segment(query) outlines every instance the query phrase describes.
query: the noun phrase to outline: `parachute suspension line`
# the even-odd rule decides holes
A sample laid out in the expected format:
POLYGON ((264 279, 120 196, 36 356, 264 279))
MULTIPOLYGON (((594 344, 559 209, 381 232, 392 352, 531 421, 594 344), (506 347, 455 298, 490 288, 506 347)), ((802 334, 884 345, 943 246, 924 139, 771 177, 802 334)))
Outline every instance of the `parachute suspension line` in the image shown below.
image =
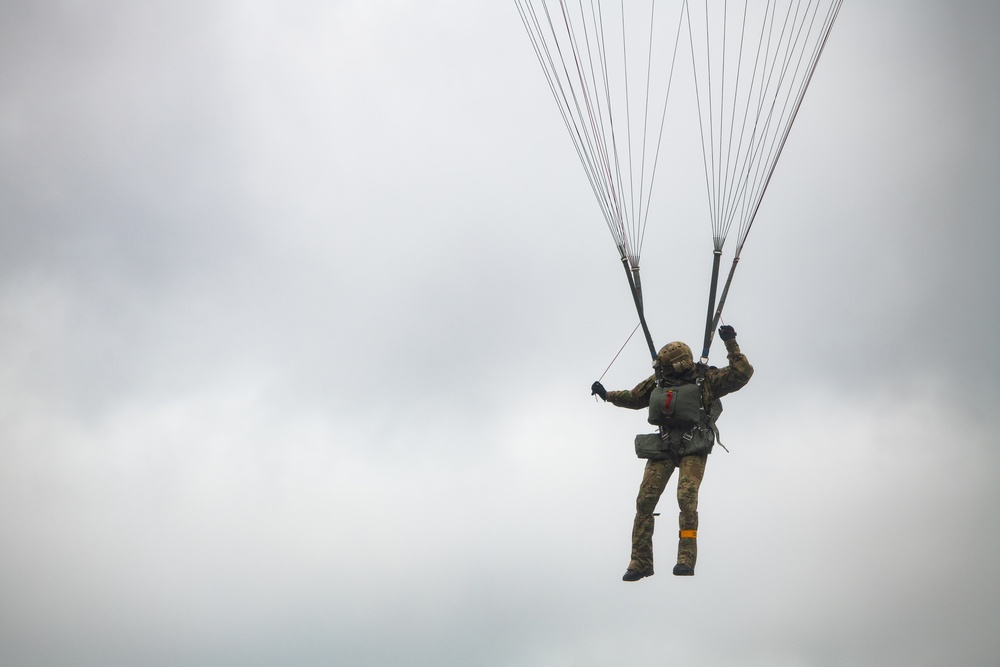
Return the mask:
MULTIPOLYGON (((621 28, 621 47, 625 108, 625 123, 626 139, 629 191, 629 200, 632 205, 631 211, 635 212, 635 185, 632 171, 633 159, 631 114, 629 108, 631 99, 629 83, 630 79, 628 61, 627 35, 624 18, 624 0, 621 0, 620 8, 623 18, 621 28)), ((631 233, 630 238, 636 239, 635 216, 633 215, 629 227, 631 233)), ((605 77, 605 88, 608 92, 608 100, 609 116, 611 110, 610 89, 607 83, 607 77, 605 77)), ((638 256, 634 262, 636 272, 638 269, 638 256)), ((621 188, 622 196, 624 196, 624 188, 621 188)), ((617 141, 615 147, 617 153, 617 141)), ((625 219, 621 223, 626 224, 625 219)), ((619 186, 621 182, 619 178, 619 186)))
MULTIPOLYGON (((661 116, 656 149, 654 155, 650 178, 650 187, 646 189, 647 194, 644 208, 640 202, 641 231, 639 236, 638 247, 642 246, 652 193, 652 182, 654 181, 662 143, 664 129, 666 125, 666 115, 675 69, 681 31, 683 23, 682 19, 686 4, 686 0, 681 7, 681 14, 678 18, 677 29, 674 39, 674 44, 670 68, 661 116)), ((650 52, 652 49, 652 30, 651 28, 650 45, 650 52)), ((647 83, 649 79, 649 72, 647 72, 647 83)), ((642 164, 645 165, 645 158, 642 164)))
MULTIPOLYGON (((608 220, 614 239, 626 241, 628 237, 624 222, 627 212, 622 206, 621 195, 623 191, 621 165, 615 138, 616 133, 610 94, 603 15, 596 12, 591 1, 591 15, 598 58, 599 68, 595 70, 593 53, 595 49, 591 48, 589 31, 583 29, 583 34, 589 68, 589 79, 580 78, 581 86, 586 100, 591 99, 590 88, 598 89, 596 72, 600 71, 603 84, 606 109, 602 110, 599 96, 593 95, 594 100, 593 105, 588 103, 588 108, 595 135, 601 140, 597 142, 605 185, 604 190, 614 205, 613 215, 608 220), (611 167, 611 157, 608 152, 609 142, 613 153, 614 170, 611 167), (594 116, 592 110, 595 106, 597 111, 597 123, 594 122, 594 116), (605 127, 605 110, 607 115, 607 124, 605 127)), ((561 3, 567 30, 571 38, 574 56, 579 59, 578 41, 565 9, 565 3, 561 3)), ((581 17, 584 12, 581 5, 581 17)))
MULTIPOLYGON (((820 8, 810 0, 811 14, 802 10, 802 3, 788 5, 780 32, 776 30, 777 5, 769 1, 761 21, 752 73, 743 61, 753 52, 747 46, 749 10, 744 6, 743 15, 738 21, 731 20, 727 2, 722 20, 723 40, 714 46, 711 37, 719 31, 711 28, 712 15, 706 2, 705 22, 706 46, 702 68, 708 81, 703 88, 698 53, 693 42, 692 15, 688 14, 699 116, 713 233, 716 250, 724 242, 730 227, 738 216, 741 221, 740 229, 745 230, 756 210, 779 153, 777 149, 795 117, 792 101, 802 97, 794 94, 796 85, 806 79, 814 66, 815 57, 804 71, 801 65, 806 58, 805 42, 812 34, 812 22, 806 20, 820 8), (729 55, 730 22, 740 26, 734 57, 729 55), (717 90, 713 83, 717 65, 721 72, 721 87, 717 90), (730 110, 728 128, 722 122, 730 110), (722 101, 718 106, 714 101, 717 94, 722 101), (731 109, 726 108, 726 99, 731 99, 731 109), (738 111, 738 107, 743 109, 742 120, 738 111), (756 115, 749 113, 755 105, 756 115), (798 65, 790 67, 797 57, 798 65)), ((820 35, 825 39, 830 31, 825 28, 820 35)))
MULTIPOLYGON (((754 197, 745 195, 748 189, 753 189, 749 184, 750 165, 757 163, 759 172, 760 161, 755 159, 759 153, 762 143, 773 114, 769 113, 767 121, 762 129, 759 121, 765 102, 765 92, 770 88, 773 77, 773 62, 769 69, 767 61, 771 52, 777 14, 777 5, 769 3, 770 13, 761 24, 761 32, 758 41, 754 67, 754 81, 759 70, 760 76, 760 83, 757 87, 758 92, 755 106, 753 110, 754 120, 752 131, 748 140, 747 149, 742 161, 745 176, 741 178, 737 195, 733 198, 732 215, 738 215, 739 210, 742 209, 741 221, 746 220, 747 206, 752 206, 754 197)), ((751 110, 752 96, 748 94, 744 122, 744 131, 749 122, 751 110)), ((784 35, 788 20, 788 12, 780 35, 784 35)), ((775 52, 774 63, 777 63, 777 52, 775 52)), ((741 231, 746 227, 741 222, 741 231)))
MULTIPOLYGON (((643 110, 643 118, 642 133, 644 137, 648 135, 649 101, 650 80, 652 68, 652 49, 654 30, 655 2, 650 2, 649 38, 647 48, 646 77, 646 83, 643 110)), ((638 239, 644 237, 644 219, 642 200, 642 192, 645 181, 646 153, 646 142, 644 141, 642 146, 639 178, 640 182, 640 189, 638 202, 635 197, 634 179, 632 179, 632 203, 633 209, 636 213, 634 231, 638 239)), ((625 58, 624 49, 625 36, 623 20, 623 58, 625 58)), ((632 143, 630 134, 629 138, 630 160, 631 165, 631 151, 632 143)), ((622 10, 624 13, 624 0, 622 0, 622 10)), ((626 74, 626 87, 628 78, 626 74)))
MULTIPOLYGON (((655 0, 647 7, 637 0, 514 0, 584 171, 622 259, 640 321, 644 325, 639 262, 667 120, 667 108, 683 31, 689 40, 709 215, 713 239, 713 267, 704 350, 707 354, 743 248, 843 0, 769 0, 762 2, 704 0, 704 11, 694 10, 691 0, 680 2, 672 58, 667 55, 670 12, 655 12, 655 0), (721 253, 731 229, 739 229, 735 256, 720 296, 718 280, 721 253), (655 127, 656 105, 666 82, 659 132, 655 127)), ((654 350, 646 327, 647 344, 654 350)))
MULTIPOLYGON (((582 75, 579 52, 579 40, 575 35, 564 2, 560 2, 567 32, 570 37, 580 82, 594 134, 601 140, 598 144, 606 189, 615 205, 613 221, 608 221, 617 244, 639 320, 652 355, 655 357, 655 351, 645 318, 639 272, 639 247, 635 245, 630 246, 627 240, 636 238, 634 223, 629 222, 627 212, 621 205, 620 196, 624 196, 624 191, 610 90, 603 14, 597 12, 591 0, 591 16, 606 101, 607 129, 604 125, 605 114, 601 111, 599 96, 591 105, 588 82, 582 75), (611 160, 608 150, 608 130, 610 134, 614 168, 612 175, 611 160), (595 119, 594 106, 598 107, 596 117, 600 123, 600 130, 595 119)), ((625 92, 626 103, 625 120, 628 149, 628 166, 632 164, 630 115, 628 111, 628 73, 625 24, 622 20, 622 55, 625 72, 625 92)), ((593 54, 589 34, 584 23, 584 40, 590 72, 590 83, 597 88, 593 54)), ((628 177, 631 189, 633 180, 630 170, 628 177)))
POLYGON ((667 110, 676 62, 678 39, 671 45, 663 31, 671 24, 656 11, 656 0, 648 0, 648 7, 633 0, 608 0, 514 0, 522 20, 596 198, 617 247, 624 246, 631 265, 637 266, 653 196, 652 186, 664 140, 667 110), (660 112, 659 132, 652 120, 660 112), (673 57, 666 55, 672 46, 673 57), (662 94, 663 108, 658 108, 662 94))
POLYGON ((634 335, 639 329, 641 325, 640 321, 635 327, 614 357, 605 370, 598 379, 600 383, 604 378, 606 374, 628 344, 634 335))
MULTIPOLYGON (((798 112, 820 56, 828 40, 829 35, 843 1, 837 0, 829 9, 820 32, 822 37, 815 46, 806 69, 807 74, 798 90, 788 121, 785 126, 773 159, 775 165, 784 146, 798 112)), ((708 332, 712 337, 722 318, 722 314, 737 266, 748 235, 774 170, 772 165, 760 191, 761 195, 757 197, 755 206, 749 215, 745 215, 746 224, 741 226, 738 235, 736 250, 728 275, 713 318, 708 328, 708 332)))
MULTIPOLYGON (((641 218, 636 215, 636 202, 632 127, 630 107, 632 98, 629 85, 628 41, 625 23, 624 0, 619 3, 622 18, 620 42, 623 74, 624 104, 624 118, 626 145, 625 167, 627 172, 623 178, 622 162, 619 150, 618 133, 610 83, 611 79, 608 66, 607 47, 608 42, 604 25, 604 16, 599 0, 596 7, 590 0, 592 23, 595 27, 595 41, 598 46, 598 55, 600 59, 608 126, 610 130, 610 144, 613 149, 616 181, 608 190, 617 195, 616 201, 626 201, 625 181, 629 182, 627 199, 631 206, 621 205, 616 222, 618 233, 616 240, 620 248, 623 243, 628 250, 627 254, 633 272, 638 272, 639 256, 643 229, 639 227, 641 218)), ((599 114, 602 122, 605 114, 599 114)), ((643 185, 640 181, 640 194, 643 185)), ((588 39, 588 54, 590 49, 588 39)))
POLYGON ((761 74, 756 111, 753 121, 751 137, 741 162, 743 174, 738 188, 731 199, 733 208, 731 215, 735 216, 737 203, 741 208, 738 245, 742 246, 755 218, 808 86, 841 4, 843 0, 835 0, 830 5, 819 32, 814 31, 820 6, 811 2, 801 13, 802 2, 796 5, 794 15, 790 5, 776 40, 786 45, 782 54, 779 47, 772 48, 771 44, 775 36, 776 8, 771 8, 770 19, 763 24, 755 67, 761 74), (813 42, 812 54, 807 54, 809 41, 813 42), (765 35, 763 29, 767 22, 771 24, 765 35))
MULTIPOLYGON (((749 228, 758 210, 780 153, 780 148, 776 151, 776 142, 783 144, 781 137, 787 135, 795 116, 788 114, 788 102, 794 89, 795 81, 801 67, 804 50, 799 52, 798 62, 789 80, 789 67, 795 55, 796 46, 800 43, 805 22, 805 14, 799 15, 800 4, 796 6, 794 16, 790 5, 779 36, 779 43, 786 44, 785 52, 781 60, 780 72, 774 85, 774 95, 768 108, 765 122, 756 145, 746 158, 756 166, 746 171, 747 176, 741 186, 742 215, 740 224, 741 238, 745 238, 741 231, 749 228), (787 88, 779 114, 774 113, 778 107, 779 95, 783 87, 787 88), (795 32, 794 40, 786 38, 786 30, 789 35, 795 32), (743 196, 745 188, 750 190, 750 196, 743 196), (767 155, 763 159, 758 156, 763 153, 767 155), (792 82, 785 86, 786 79, 792 82), (775 125, 779 130, 772 130, 775 125)), ((763 91, 771 89, 771 85, 780 56, 776 50, 765 82, 761 87, 761 95, 758 101, 757 114, 753 138, 758 136, 757 130, 763 106, 763 91)), ((769 31, 766 54, 770 51, 774 14, 772 13, 772 27, 769 31)), ((734 199, 733 215, 735 216, 737 203, 734 199)))
POLYGON ((610 100, 603 19, 598 21, 591 1, 594 34, 606 96, 608 100, 607 127, 600 105, 600 97, 593 94, 592 89, 597 88, 595 70, 593 64, 593 50, 590 44, 590 33, 587 29, 585 15, 581 6, 580 12, 587 55, 587 60, 590 65, 590 79, 585 78, 581 66, 580 43, 567 10, 566 3, 560 0, 564 24, 571 45, 577 72, 577 78, 587 111, 587 119, 595 140, 591 159, 597 162, 595 169, 600 175, 604 195, 609 204, 607 222, 617 244, 626 246, 631 264, 638 264, 638 250, 629 243, 629 237, 625 222, 627 214, 623 209, 621 198, 622 190, 618 155, 614 131, 614 122, 610 100), (608 146, 610 142, 616 167, 612 169, 608 146), (608 133, 609 129, 611 133, 609 142, 608 133))
MULTIPOLYGON (((576 120, 578 116, 573 116, 572 111, 575 106, 579 116, 579 102, 572 87, 564 86, 563 79, 558 76, 558 71, 548 42, 543 37, 543 31, 537 14, 532 7, 519 0, 514 0, 518 9, 535 52, 561 115, 566 126, 586 176, 611 231, 615 236, 615 230, 611 223, 611 214, 608 203, 599 184, 593 163, 589 160, 585 147, 590 144, 590 139, 576 120), (573 99, 572 106, 566 92, 566 87, 570 88, 569 94, 573 99)), ((566 72, 566 64, 559 46, 559 41, 554 41, 564 72, 566 72)), ((547 7, 543 5, 550 30, 554 30, 547 7)))
MULTIPOLYGON (((617 205, 615 222, 618 232, 617 238, 623 241, 628 251, 628 257, 634 271, 638 270, 640 246, 636 241, 638 237, 634 213, 634 176, 632 170, 632 128, 629 107, 630 99, 628 81, 627 39, 623 19, 621 39, 624 75, 625 105, 624 120, 627 145, 627 154, 625 163, 628 170, 627 177, 630 189, 628 200, 633 203, 631 208, 624 205, 626 194, 622 176, 621 159, 618 148, 616 116, 612 99, 608 69, 606 32, 604 26, 603 13, 596 13, 591 0, 592 17, 601 65, 605 96, 607 121, 610 132, 610 143, 606 138, 602 145, 606 148, 609 143, 613 151, 615 170, 615 182, 611 183, 609 174, 609 190, 614 197, 617 205)), ((604 114, 598 115, 603 123, 604 114)))
POLYGON ((715 330, 718 326, 740 256, 790 132, 842 4, 842 0, 768 0, 766 7, 751 9, 746 2, 742 3, 742 16, 731 15, 728 0, 716 4, 716 12, 709 11, 710 2, 705 3, 704 45, 697 44, 695 37, 701 29, 685 0, 684 6, 690 45, 710 218, 713 237, 713 267, 703 353, 706 360, 715 330), (720 297, 716 303, 719 256, 731 228, 737 222, 738 235, 735 254, 720 297))
POLYGON ((585 86, 578 96, 561 43, 557 38, 546 39, 546 34, 555 36, 556 30, 546 2, 541 3, 544 11, 546 31, 534 6, 527 0, 514 0, 558 108, 572 140, 579 159, 617 246, 627 243, 614 222, 617 208, 598 164, 597 156, 602 155, 599 145, 600 137, 593 135, 598 126, 591 124, 589 132, 581 105, 589 106, 589 98, 581 102, 580 97, 590 94, 585 86), (555 48, 555 55, 550 47, 550 42, 555 48))
POLYGON ((678 19, 673 46, 668 41, 674 28, 665 12, 655 12, 656 0, 645 0, 649 5, 633 0, 514 0, 550 89, 621 258, 650 353, 655 357, 655 348, 645 320, 639 267, 642 242, 653 199, 653 185, 664 140, 668 106, 676 65, 682 22, 678 19), (659 128, 654 127, 659 114, 659 128))
POLYGON ((639 270, 638 266, 632 266, 625 254, 623 248, 620 247, 621 256, 621 260, 626 273, 631 292, 638 316, 652 359, 656 360, 656 350, 652 340, 650 332, 644 316, 644 311, 639 270))
MULTIPOLYGON (((758 151, 757 146, 766 138, 771 116, 761 128, 760 116, 765 100, 764 96, 772 76, 768 72, 767 61, 770 55, 776 12, 776 5, 770 2, 761 24, 751 76, 751 88, 746 92, 744 111, 740 127, 741 137, 737 153, 737 167, 733 173, 734 186, 727 195, 728 202, 725 220, 727 231, 742 208, 745 216, 746 192, 753 173, 759 173, 760 163, 754 159, 758 151), (761 76, 760 83, 757 87, 757 99, 753 99, 752 90, 759 71, 761 76), (751 117, 751 108, 755 100, 754 115, 751 117), (745 135, 750 125, 749 138, 745 135)), ((737 97, 741 94, 738 85, 734 90, 737 97)))
MULTIPOLYGON (((718 194, 719 189, 716 177, 716 156, 714 130, 713 94, 711 83, 711 36, 709 30, 709 10, 706 2, 706 22, 705 31, 707 80, 706 89, 708 113, 707 119, 703 112, 702 100, 697 69, 697 59, 690 10, 686 12, 694 76, 695 92, 701 137, 703 162, 706 175, 706 187, 708 191, 709 211, 713 234, 713 265, 706 319, 706 326, 700 363, 704 364, 708 362, 713 330, 711 326, 713 318, 721 257, 724 238, 716 229, 719 205, 718 194), (706 144, 706 124, 709 128, 706 144)), ((720 142, 721 134, 722 113, 720 113, 720 142)), ((726 44, 723 36, 723 50, 726 44)), ((689 5, 686 0, 683 6, 689 5)))
MULTIPOLYGON (((623 219, 620 222, 624 230, 625 223, 629 222, 630 238, 636 241, 632 255, 626 255, 624 243, 619 245, 619 251, 638 317, 651 357, 655 360, 656 352, 644 313, 639 264, 639 251, 644 230, 639 227, 642 221, 641 215, 633 215, 630 222, 623 219)), ((633 166, 631 114, 629 108, 630 99, 628 81, 627 36, 624 17, 624 0, 621 1, 622 18, 621 37, 625 95, 625 121, 628 155, 627 164, 629 168, 628 178, 630 198, 633 214, 636 210, 636 199, 633 166)), ((605 87, 607 98, 609 121, 613 124, 612 107, 608 79, 605 75, 605 87)), ((614 131, 612 126, 612 137, 615 148, 617 165, 617 143, 614 139, 614 131)), ((619 191, 624 192, 621 182, 619 169, 619 191)), ((640 181, 640 200, 644 182, 640 181)), ((643 159, 645 155, 645 141, 643 141, 643 159)), ((648 99, 648 71, 646 95, 648 99)), ((644 123, 643 132, 644 137, 646 129, 644 123)), ((601 23, 603 37, 603 19, 601 23)), ((606 53, 602 47, 601 54, 606 53)))
MULTIPOLYGON (((730 201, 733 188, 733 182, 737 180, 737 175, 740 165, 739 156, 742 151, 751 99, 751 95, 748 94, 741 121, 739 139, 735 151, 733 149, 733 139, 735 135, 735 126, 737 115, 737 107, 739 100, 735 98, 732 101, 732 111, 730 115, 729 138, 727 153, 725 176, 723 180, 724 188, 721 197, 721 201, 730 201)), ((739 90, 743 67, 744 46, 746 42, 747 22, 746 12, 744 10, 740 35, 734 90, 739 90)), ((720 219, 723 225, 722 234, 723 238, 727 237, 734 213, 731 206, 723 206, 720 219)), ((751 77, 751 83, 757 68, 755 63, 754 71, 751 77)), ((760 42, 758 42, 758 60, 759 54, 760 42)), ((725 90, 725 82, 722 89, 725 90)))
POLYGON ((708 143, 708 154, 710 158, 710 165, 706 164, 706 169, 710 168, 710 172, 706 174, 706 182, 710 189, 711 205, 711 218, 713 226, 713 242, 715 250, 721 250, 721 240, 715 232, 714 223, 718 216, 718 200, 714 194, 719 189, 716 180, 716 157, 714 127, 714 105, 713 88, 711 84, 713 79, 712 74, 711 60, 707 56, 711 51, 712 39, 711 41, 709 14, 709 3, 705 2, 705 14, 706 18, 705 29, 706 58, 707 68, 707 99, 708 115, 706 124, 709 130, 708 143))
POLYGON ((775 167, 784 147, 793 124, 796 118, 820 57, 828 41, 829 36, 840 10, 843 0, 835 0, 827 12, 820 30, 821 37, 814 48, 806 68, 806 73, 803 81, 798 91, 773 158, 772 165, 762 186, 759 195, 752 211, 746 218, 745 224, 741 225, 737 242, 736 263, 757 214, 764 194, 768 187, 775 167))
MULTIPOLYGON (((726 172, 728 172, 729 152, 723 160, 723 144, 725 140, 724 122, 726 101, 726 96, 727 52, 728 42, 726 38, 729 21, 728 1, 723 1, 722 56, 721 60, 719 94, 718 142, 719 158, 715 166, 717 173, 713 175, 716 185, 716 196, 715 209, 719 214, 723 209, 723 196, 727 181, 723 178, 723 164, 727 163, 726 172)), ((722 224, 722 215, 713 228, 713 237, 725 239, 724 230, 718 227, 722 224)), ((721 250, 723 241, 719 241, 717 246, 721 250)))
MULTIPOLYGON (((625 234, 621 204, 619 197, 620 187, 616 188, 608 148, 607 132, 604 126, 604 117, 600 109, 600 98, 593 95, 590 88, 596 87, 592 52, 589 41, 589 33, 584 22, 584 43, 587 48, 587 60, 590 66, 590 80, 586 78, 581 60, 579 41, 569 16, 565 2, 560 1, 564 25, 568 36, 581 93, 587 111, 586 119, 589 123, 590 131, 589 136, 593 136, 594 140, 591 154, 597 163, 593 168, 600 177, 603 192, 610 206, 606 218, 614 238, 623 240, 627 238, 625 234)), ((595 38, 602 37, 598 42, 599 56, 604 62, 603 29, 595 38)), ((605 64, 601 71, 605 73, 605 83, 607 69, 605 64)), ((581 16, 585 22, 585 16, 581 10, 581 16)))
MULTIPOLYGON (((759 183, 759 175, 765 162, 759 159, 761 148, 766 140, 773 118, 773 100, 765 123, 761 126, 760 119, 765 103, 765 93, 771 89, 775 65, 778 61, 777 46, 770 68, 768 66, 774 34, 774 22, 777 15, 776 3, 769 2, 762 21, 753 62, 754 66, 746 96, 746 101, 741 126, 741 138, 737 150, 737 163, 732 179, 736 184, 727 194, 728 205, 725 214, 725 226, 727 235, 734 219, 746 220, 748 207, 759 201, 754 195, 747 196, 748 188, 751 192, 757 189, 751 183, 759 183), (760 72, 760 83, 756 85, 757 95, 753 116, 751 116, 751 106, 754 101, 752 92, 760 72), (747 127, 750 126, 750 137, 746 138, 747 127), (747 146, 744 151, 744 138, 747 146)), ((784 37, 791 9, 790 4, 780 35, 784 37)), ((738 98, 740 91, 738 84, 733 92, 738 98)), ((776 85, 781 86, 780 80, 776 85)))
MULTIPOLYGON (((696 67, 697 57, 695 53, 695 42, 692 25, 692 19, 688 1, 684 0, 681 14, 687 17, 688 36, 691 53, 691 58, 694 69, 694 84, 702 151, 703 163, 706 176, 706 186, 708 195, 709 213, 710 220, 714 221, 716 217, 714 203, 714 190, 711 176, 714 172, 714 146, 706 146, 705 114, 703 110, 701 89, 696 67)), ((713 228, 713 242, 716 250, 721 250, 721 245, 715 237, 713 228)), ((711 110, 711 86, 707 85, 708 105, 711 110)), ((710 144, 712 141, 712 131, 710 126, 708 136, 710 144)), ((706 24, 706 43, 710 42, 706 24)), ((706 3, 706 17, 708 12, 706 3)), ((710 61, 708 66, 710 71, 710 61)))

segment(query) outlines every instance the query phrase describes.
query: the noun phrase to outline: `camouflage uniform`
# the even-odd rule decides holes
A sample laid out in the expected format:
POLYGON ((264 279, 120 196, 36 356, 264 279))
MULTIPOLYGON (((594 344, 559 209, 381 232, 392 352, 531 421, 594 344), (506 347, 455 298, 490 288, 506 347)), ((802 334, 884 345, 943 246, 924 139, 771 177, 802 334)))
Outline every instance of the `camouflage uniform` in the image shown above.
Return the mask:
MULTIPOLYGON (((636 511, 632 535, 632 552, 628 570, 640 572, 645 576, 653 574, 652 538, 654 527, 654 509, 674 469, 679 468, 677 495, 679 510, 679 535, 677 564, 689 567, 692 574, 696 562, 697 552, 696 539, 698 524, 698 491, 703 477, 708 453, 703 452, 647 461, 636 502, 636 511)), ((710 410, 715 400, 745 386, 753 373, 753 369, 734 338, 725 342, 728 354, 729 365, 722 369, 711 367, 706 371, 702 389, 702 398, 705 409, 710 410)), ((631 409, 648 409, 651 395, 656 385, 656 374, 646 379, 630 391, 608 391, 606 400, 614 405, 631 409)), ((665 378, 672 384, 694 383, 698 377, 692 368, 679 373, 666 374, 665 378)))

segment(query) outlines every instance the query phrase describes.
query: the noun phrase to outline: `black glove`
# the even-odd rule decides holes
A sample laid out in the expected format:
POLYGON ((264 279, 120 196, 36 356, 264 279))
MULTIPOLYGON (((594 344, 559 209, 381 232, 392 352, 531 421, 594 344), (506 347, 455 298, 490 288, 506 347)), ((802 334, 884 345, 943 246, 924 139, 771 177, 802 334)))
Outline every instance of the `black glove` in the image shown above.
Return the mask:
POLYGON ((719 330, 720 337, 723 341, 727 341, 732 340, 736 338, 736 331, 732 326, 728 325, 723 325, 719 330))
POLYGON ((602 400, 607 401, 607 391, 599 381, 595 381, 591 387, 592 391, 592 395, 598 395, 602 400))

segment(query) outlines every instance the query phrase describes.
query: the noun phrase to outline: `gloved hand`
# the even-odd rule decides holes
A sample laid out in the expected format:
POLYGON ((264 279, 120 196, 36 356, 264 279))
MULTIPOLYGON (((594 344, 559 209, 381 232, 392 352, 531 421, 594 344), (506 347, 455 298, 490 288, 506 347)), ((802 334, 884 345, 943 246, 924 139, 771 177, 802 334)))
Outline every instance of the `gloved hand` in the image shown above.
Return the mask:
POLYGON ((723 341, 727 341, 732 340, 736 338, 736 331, 732 326, 728 325, 724 325, 720 327, 719 332, 720 337, 723 341))
POLYGON ((607 391, 599 381, 595 381, 592 385, 592 395, 598 395, 602 400, 607 401, 607 391))

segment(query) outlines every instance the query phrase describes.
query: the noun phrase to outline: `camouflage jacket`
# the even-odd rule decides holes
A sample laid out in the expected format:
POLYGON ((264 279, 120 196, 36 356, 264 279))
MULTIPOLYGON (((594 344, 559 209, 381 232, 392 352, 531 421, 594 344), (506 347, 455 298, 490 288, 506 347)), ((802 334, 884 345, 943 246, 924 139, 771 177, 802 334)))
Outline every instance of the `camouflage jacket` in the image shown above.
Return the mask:
MULTIPOLYGON (((737 340, 733 339, 725 342, 728 354, 729 365, 723 368, 711 367, 707 370, 702 388, 703 407, 710 411, 715 400, 740 389, 748 383, 754 371, 747 359, 741 352, 737 340)), ((616 406, 632 409, 648 408, 651 394, 656 386, 656 379, 654 375, 640 382, 633 390, 607 391, 607 401, 616 406)), ((678 384, 694 383, 696 379, 695 371, 690 371, 676 378, 678 384)))

